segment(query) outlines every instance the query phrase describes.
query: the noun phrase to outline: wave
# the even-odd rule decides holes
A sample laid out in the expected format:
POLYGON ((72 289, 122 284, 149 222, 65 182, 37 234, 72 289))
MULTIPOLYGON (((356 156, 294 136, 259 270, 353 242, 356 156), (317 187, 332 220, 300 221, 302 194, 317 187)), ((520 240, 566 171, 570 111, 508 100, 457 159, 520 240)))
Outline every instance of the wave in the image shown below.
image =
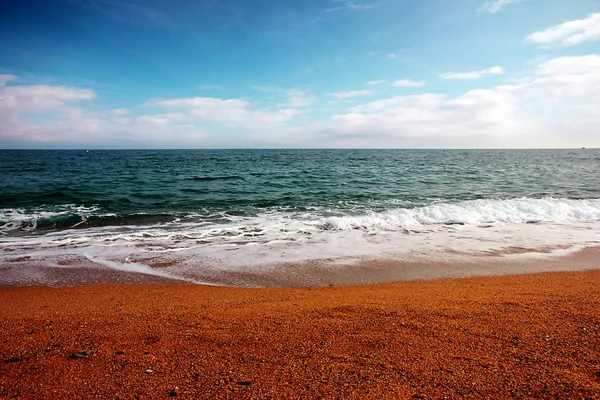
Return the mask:
POLYGON ((112 213, 95 213, 99 208, 78 206, 68 210, 61 211, 25 212, 22 210, 4 210, 0 211, 0 233, 6 233, 9 231, 21 231, 26 232, 85 228, 111 226, 122 226, 126 225, 131 226, 137 225, 144 226, 170 222, 178 218, 171 214, 156 214, 138 213, 126 215, 120 215, 112 213))
POLYGON ((31 231, 33 230, 54 227, 64 228, 73 227, 86 222, 88 217, 100 209, 96 206, 91 207, 72 204, 66 204, 68 205, 40 207, 32 209, 4 209, 0 210, 0 232, 19 230, 31 231))
POLYGON ((205 210, 201 214, 179 211, 152 213, 138 212, 123 214, 105 212, 98 206, 85 206, 72 204, 60 206, 48 206, 31 209, 0 209, 0 232, 17 231, 38 231, 48 229, 59 229, 86 228, 104 226, 142 226, 177 223, 178 229, 188 229, 210 225, 216 227, 234 223, 241 226, 285 226, 291 224, 310 226, 320 230, 337 231, 356 229, 373 229, 396 230, 432 225, 476 225, 498 223, 531 223, 546 222, 563 223, 600 221, 600 199, 581 200, 550 198, 537 199, 529 198, 500 200, 488 199, 463 201, 454 203, 439 202, 419 207, 397 207, 382 211, 374 205, 349 211, 330 207, 307 206, 300 209, 273 206, 249 212, 245 210, 205 210))
MULTIPOLYGON (((277 277, 280 265, 309 262, 313 265, 348 265, 370 259, 400 260, 405 263, 420 259, 445 261, 484 256, 520 258, 559 256, 588 247, 600 245, 600 199, 577 200, 553 198, 520 198, 503 200, 486 199, 454 202, 430 202, 424 206, 398 206, 379 212, 320 207, 307 205, 303 210, 275 207, 261 210, 255 214, 235 215, 226 211, 205 210, 196 214, 139 214, 124 216, 109 214, 99 207, 65 206, 51 210, 0 210, 0 221, 6 222, 0 231, 0 264, 13 266, 15 271, 33 271, 41 265, 51 268, 77 268, 90 264, 127 273, 147 274, 202 283, 222 283, 233 270, 234 284, 244 285, 246 277, 257 271, 268 275, 268 282, 277 277), (54 224, 48 231, 42 228, 54 224), (464 225, 449 227, 444 224, 464 225)), ((305 284, 310 280, 311 268, 304 275, 295 268, 293 274, 305 284)), ((40 274, 26 276, 26 282, 37 279, 40 274)), ((0 276, 0 282, 10 282, 10 276, 0 276)))
POLYGON ((337 216, 320 219, 317 225, 326 230, 370 229, 375 228, 389 229, 418 227, 426 225, 443 224, 467 224, 472 225, 496 223, 527 223, 550 222, 560 223, 600 221, 600 199, 577 200, 567 199, 546 198, 542 199, 520 198, 521 199, 497 200, 488 199, 464 201, 457 203, 440 203, 411 209, 401 208, 378 213, 367 213, 363 215, 347 216, 337 216))
POLYGON ((215 177, 194 177, 190 178, 190 180, 197 181, 206 181, 225 180, 232 180, 243 179, 239 176, 220 176, 215 177))

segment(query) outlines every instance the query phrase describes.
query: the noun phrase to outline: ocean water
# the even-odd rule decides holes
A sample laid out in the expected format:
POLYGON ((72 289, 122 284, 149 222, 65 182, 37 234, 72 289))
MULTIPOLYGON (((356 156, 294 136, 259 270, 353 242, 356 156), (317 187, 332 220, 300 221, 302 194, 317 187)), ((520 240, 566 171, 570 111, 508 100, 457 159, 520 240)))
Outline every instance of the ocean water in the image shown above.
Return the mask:
POLYGON ((27 272, 42 264, 56 268, 77 268, 78 264, 206 283, 218 283, 217 274, 224 271, 248 274, 267 268, 273 274, 291 264, 316 262, 336 266, 369 259, 409 260, 418 258, 439 259, 458 255, 471 256, 522 257, 562 253, 600 244, 600 149, 563 150, 238 150, 0 151, 0 264, 11 267, 0 273, 0 283, 37 282, 33 274, 18 274, 18 267, 27 272))

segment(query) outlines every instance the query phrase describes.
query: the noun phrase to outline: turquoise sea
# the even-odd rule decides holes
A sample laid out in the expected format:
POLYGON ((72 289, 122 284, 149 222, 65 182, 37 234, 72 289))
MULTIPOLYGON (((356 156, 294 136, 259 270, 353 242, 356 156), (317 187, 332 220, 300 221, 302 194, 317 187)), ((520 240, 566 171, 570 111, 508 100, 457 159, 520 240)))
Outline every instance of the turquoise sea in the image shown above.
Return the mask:
POLYGON ((131 150, 0 151, 0 245, 2 261, 21 259, 28 260, 76 257, 112 268, 155 271, 151 260, 168 260, 173 269, 160 269, 160 273, 180 277, 194 277, 194 265, 241 269, 287 262, 368 257, 384 254, 393 257, 453 250, 477 252, 522 244, 528 234, 536 236, 528 246, 583 246, 595 244, 600 218, 600 149, 575 149, 569 150, 131 150), (460 228, 468 239, 450 241, 460 228), (556 235, 556 226, 563 226, 564 238, 556 235), (514 230, 513 241, 505 236, 514 230), (477 242, 478 231, 485 241, 477 242))

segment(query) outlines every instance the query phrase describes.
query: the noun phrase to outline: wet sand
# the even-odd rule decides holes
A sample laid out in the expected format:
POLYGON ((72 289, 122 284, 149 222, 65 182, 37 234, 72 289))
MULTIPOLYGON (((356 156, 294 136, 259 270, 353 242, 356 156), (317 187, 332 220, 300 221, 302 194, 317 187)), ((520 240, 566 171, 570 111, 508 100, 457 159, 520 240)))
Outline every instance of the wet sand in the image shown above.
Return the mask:
POLYGON ((242 289, 171 283, 137 284, 106 284, 71 287, 28 287, 0 289, 0 396, 10 398, 324 398, 600 398, 600 270, 425 281, 343 287, 242 289))
POLYGON ((474 253, 443 252, 429 255, 419 254, 408 254, 401 257, 377 258, 319 259, 298 263, 281 263, 256 267, 231 267, 200 264, 181 270, 159 257, 143 260, 130 260, 120 265, 107 266, 78 256, 67 256, 53 260, 24 257, 9 258, 0 264, 0 287, 23 286, 71 286, 104 283, 168 283, 183 282, 222 286, 245 287, 299 287, 339 285, 358 285, 433 279, 507 275, 548 272, 571 271, 600 269, 600 246, 585 247, 577 251, 561 249, 510 247, 497 252, 474 253), (143 270, 132 268, 130 262, 139 262, 143 270))

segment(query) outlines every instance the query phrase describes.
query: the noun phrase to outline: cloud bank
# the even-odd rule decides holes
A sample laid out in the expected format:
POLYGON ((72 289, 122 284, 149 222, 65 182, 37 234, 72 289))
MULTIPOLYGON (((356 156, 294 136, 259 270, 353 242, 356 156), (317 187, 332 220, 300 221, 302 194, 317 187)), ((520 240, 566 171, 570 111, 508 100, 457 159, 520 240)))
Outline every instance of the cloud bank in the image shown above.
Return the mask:
POLYGON ((443 146, 461 143, 465 147, 495 146, 504 147, 537 147, 569 145, 574 137, 583 142, 591 139, 598 143, 595 132, 600 120, 600 55, 590 55, 578 57, 561 57, 539 64, 532 76, 512 85, 502 85, 488 89, 471 90, 455 97, 434 93, 386 98, 352 107, 349 113, 334 115, 329 131, 344 137, 355 137, 357 143, 384 137, 390 143, 435 143, 443 146))
MULTIPOLYGON (((591 55, 559 57, 539 63, 528 76, 513 83, 471 90, 453 96, 427 91, 417 94, 381 97, 367 102, 360 102, 363 96, 376 96, 374 91, 352 90, 330 94, 345 101, 334 108, 325 101, 318 103, 318 97, 297 89, 270 89, 286 97, 285 103, 274 103, 266 106, 246 99, 205 97, 156 98, 133 107, 103 110, 96 105, 98 94, 91 89, 61 86, 20 84, 15 75, 0 75, 0 147, 110 147, 130 148, 275 147, 539 147, 600 146, 597 129, 600 124, 600 55, 591 55), (312 109, 304 108, 310 102, 312 109)), ((457 74, 472 77, 495 73, 494 68, 457 74)))

